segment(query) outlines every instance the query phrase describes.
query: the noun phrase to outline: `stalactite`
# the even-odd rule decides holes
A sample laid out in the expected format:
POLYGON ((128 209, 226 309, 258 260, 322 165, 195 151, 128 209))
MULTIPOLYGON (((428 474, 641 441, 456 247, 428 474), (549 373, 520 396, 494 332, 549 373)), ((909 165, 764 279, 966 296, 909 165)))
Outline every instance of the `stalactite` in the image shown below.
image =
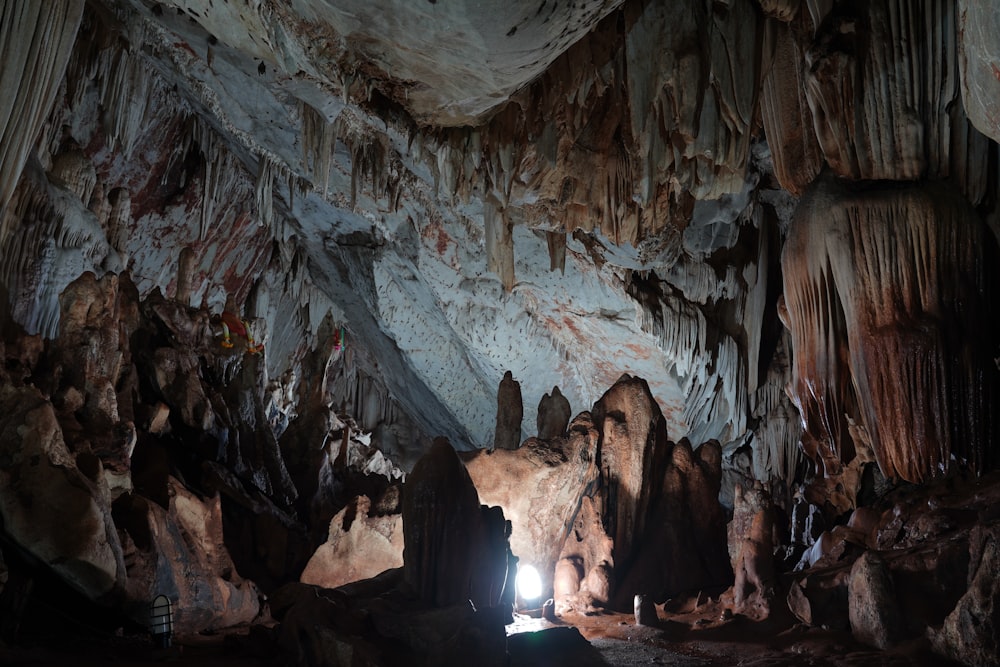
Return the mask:
POLYGON ((765 53, 772 54, 763 83, 761 102, 761 115, 773 158, 775 175, 782 187, 799 196, 814 179, 824 164, 813 126, 812 115, 805 95, 806 67, 804 50, 795 37, 794 31, 806 31, 807 18, 803 11, 792 26, 781 23, 769 22, 764 45, 765 53))
MULTIPOLYGON (((102 106, 106 114, 105 124, 110 140, 110 148, 114 150, 116 140, 125 158, 130 157, 146 123, 152 101, 157 98, 155 88, 160 82, 159 77, 151 73, 149 65, 137 50, 144 41, 141 31, 139 35, 133 35, 128 47, 111 49, 111 53, 103 56, 102 61, 110 63, 101 67, 100 77, 102 106)), ((145 24, 138 22, 131 22, 140 28, 145 24)))
POLYGON ((11 198, 0 227, 9 231, 0 241, 0 282, 7 287, 10 295, 12 317, 31 334, 39 333, 47 339, 56 336, 59 324, 59 295, 67 285, 86 270, 102 275, 108 270, 121 270, 120 261, 108 244, 103 230, 93 213, 86 209, 75 194, 50 184, 45 175, 29 165, 11 198))
POLYGON ((220 199, 232 191, 236 183, 241 177, 242 168, 237 164, 222 140, 208 124, 199 117, 192 120, 189 124, 190 139, 197 145, 202 156, 205 170, 199 226, 199 240, 205 240, 216 217, 216 208, 220 199))
POLYGON ((813 125, 827 163, 839 176, 852 179, 917 180, 923 178, 951 178, 975 205, 984 197, 988 139, 970 127, 960 101, 955 6, 954 0, 881 0, 852 7, 837 5, 806 54, 808 70, 806 92, 813 115, 813 125))
POLYGON ((996 416, 1000 405, 1000 374, 991 360, 997 348, 1000 319, 996 304, 997 250, 989 233, 966 201, 943 183, 910 188, 855 190, 823 180, 802 201, 782 258, 787 314, 795 352, 792 392, 803 418, 803 443, 819 441, 826 451, 806 450, 814 459, 849 461, 852 453, 847 419, 863 427, 884 475, 919 482, 949 469, 953 459, 978 471, 995 467, 996 416))
POLYGON ((488 269, 499 277, 506 292, 510 292, 514 284, 514 260, 512 226, 505 212, 492 202, 483 202, 484 222, 486 243, 487 263, 488 269))
POLYGON ((313 184, 325 198, 328 190, 333 147, 335 135, 332 123, 316 109, 304 102, 299 101, 299 112, 302 124, 299 140, 302 148, 303 164, 312 180, 313 184))
POLYGON ((65 70, 80 23, 84 5, 83 0, 69 0, 57 3, 5 1, 0 6, 0 213, 7 206, 38 133, 50 111, 65 70))
POLYGON ((268 155, 261 155, 258 159, 258 169, 255 189, 256 205, 259 222, 262 226, 272 227, 274 218, 273 189, 276 173, 279 169, 276 162, 268 155))

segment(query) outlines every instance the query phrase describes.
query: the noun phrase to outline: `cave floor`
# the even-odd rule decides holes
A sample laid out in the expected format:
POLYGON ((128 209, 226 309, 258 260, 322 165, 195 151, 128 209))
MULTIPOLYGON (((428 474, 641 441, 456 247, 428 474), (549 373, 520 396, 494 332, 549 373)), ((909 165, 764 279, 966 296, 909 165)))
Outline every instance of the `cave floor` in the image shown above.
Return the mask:
MULTIPOLYGON (((671 614, 659 609, 658 627, 638 626, 630 613, 565 614, 554 622, 518 615, 514 624, 507 627, 511 667, 581 667, 659 665, 678 667, 707 667, 737 665, 758 667, 810 665, 816 667, 935 665, 954 664, 932 654, 926 640, 908 642, 888 651, 877 651, 856 642, 848 632, 805 627, 789 617, 756 622, 740 615, 722 621, 720 605, 710 603, 690 612, 671 614)), ((51 665, 141 667, 168 663, 208 667, 270 667, 282 663, 263 633, 255 632, 255 628, 242 627, 211 634, 177 638, 171 649, 155 649, 144 636, 47 642, 37 637, 25 647, 5 647, 0 643, 0 665, 13 667, 51 665)))
POLYGON ((562 616, 554 623, 538 619, 520 619, 507 629, 509 633, 531 633, 546 629, 575 627, 589 643, 568 652, 546 650, 537 645, 535 651, 511 652, 511 667, 610 666, 667 665, 677 667, 690 667, 734 665, 753 666, 791 666, 808 665, 819 667, 934 665, 954 664, 932 653, 928 641, 920 640, 901 644, 889 651, 880 651, 856 642, 848 631, 837 631, 806 627, 790 616, 757 622, 742 616, 721 620, 721 606, 710 604, 689 613, 671 614, 658 609, 660 622, 657 628, 637 625, 632 614, 605 612, 597 614, 573 614, 562 616))

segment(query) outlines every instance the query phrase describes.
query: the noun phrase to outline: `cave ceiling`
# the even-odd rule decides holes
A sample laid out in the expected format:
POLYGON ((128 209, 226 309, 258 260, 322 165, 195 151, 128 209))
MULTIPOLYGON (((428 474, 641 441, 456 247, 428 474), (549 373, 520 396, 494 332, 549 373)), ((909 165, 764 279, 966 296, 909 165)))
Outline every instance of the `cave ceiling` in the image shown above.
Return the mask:
POLYGON ((737 445, 757 437, 754 463, 767 475, 794 468, 800 421, 784 388, 791 378, 791 337, 779 323, 780 257, 798 199, 826 168, 849 181, 943 179, 994 222, 998 98, 996 13, 986 2, 878 2, 870 10, 822 0, 500 2, 440 1, 96 0, 69 9, 62 32, 49 25, 50 58, 33 67, 57 69, 49 110, 42 95, 10 102, 40 138, 0 191, 9 200, 0 238, 7 253, 3 276, 15 319, 30 332, 51 336, 58 326, 58 295, 79 273, 129 270, 142 295, 155 291, 210 311, 241 310, 265 340, 269 377, 295 388, 304 351, 321 346, 331 326, 347 334, 334 375, 336 401, 389 451, 409 460, 425 438, 443 434, 463 448, 492 445, 498 383, 508 369, 522 386, 525 436, 533 433, 538 400, 557 385, 577 412, 587 409, 625 372, 645 379, 666 416, 670 437, 737 445), (31 234, 12 222, 29 215, 44 222, 31 234), (911 52, 877 48, 881 41, 910 44, 911 52))

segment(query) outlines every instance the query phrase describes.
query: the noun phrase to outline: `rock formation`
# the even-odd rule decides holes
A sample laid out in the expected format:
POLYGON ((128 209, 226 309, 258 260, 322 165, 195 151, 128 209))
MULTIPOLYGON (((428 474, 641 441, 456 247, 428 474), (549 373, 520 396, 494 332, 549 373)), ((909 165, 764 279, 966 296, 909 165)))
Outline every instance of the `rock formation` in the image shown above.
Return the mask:
MULTIPOLYGON (((867 651, 914 650, 977 665, 995 660, 995 472, 1000 464, 1000 313, 998 309, 1000 8, 986 0, 591 0, 531 4, 298 0, 294 3, 101 0, 37 3, 0 0, 0 571, 0 633, 9 642, 62 585, 112 632, 139 618, 143 601, 161 587, 176 596, 185 633, 276 616, 283 625, 268 637, 293 661, 444 664, 471 649, 485 661, 504 661, 502 622, 513 558, 537 564, 559 614, 633 608, 636 593, 685 615, 683 633, 725 632, 748 617, 780 626, 787 605, 811 637, 825 627, 867 651)), ((682 632, 668 622, 641 632, 682 632)))
POLYGON ((496 426, 493 444, 495 449, 515 450, 521 445, 521 436, 523 413, 523 405, 520 384, 514 380, 511 372, 507 371, 501 381, 498 392, 497 401, 496 426))
POLYGON ((568 400, 561 393, 558 387, 553 387, 551 394, 547 393, 540 400, 537 413, 537 436, 540 440, 548 441, 565 435, 571 418, 571 407, 568 400))

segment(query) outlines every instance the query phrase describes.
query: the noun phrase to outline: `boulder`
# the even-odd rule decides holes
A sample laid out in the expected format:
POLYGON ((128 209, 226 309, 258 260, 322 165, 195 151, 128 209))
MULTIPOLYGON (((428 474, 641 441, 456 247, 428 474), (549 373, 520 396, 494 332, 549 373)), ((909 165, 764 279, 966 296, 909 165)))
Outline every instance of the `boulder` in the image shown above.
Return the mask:
POLYGON ((942 628, 931 633, 935 651, 964 664, 990 666, 1000 665, 1000 584, 996 575, 1000 570, 1000 528, 995 523, 988 527, 978 527, 973 531, 970 541, 970 554, 972 558, 969 570, 968 589, 945 619, 942 628))
POLYGON ((903 624, 892 575, 885 562, 876 552, 866 551, 853 563, 848 584, 848 610, 851 629, 854 636, 860 642, 882 649, 890 648, 899 640, 903 624))

